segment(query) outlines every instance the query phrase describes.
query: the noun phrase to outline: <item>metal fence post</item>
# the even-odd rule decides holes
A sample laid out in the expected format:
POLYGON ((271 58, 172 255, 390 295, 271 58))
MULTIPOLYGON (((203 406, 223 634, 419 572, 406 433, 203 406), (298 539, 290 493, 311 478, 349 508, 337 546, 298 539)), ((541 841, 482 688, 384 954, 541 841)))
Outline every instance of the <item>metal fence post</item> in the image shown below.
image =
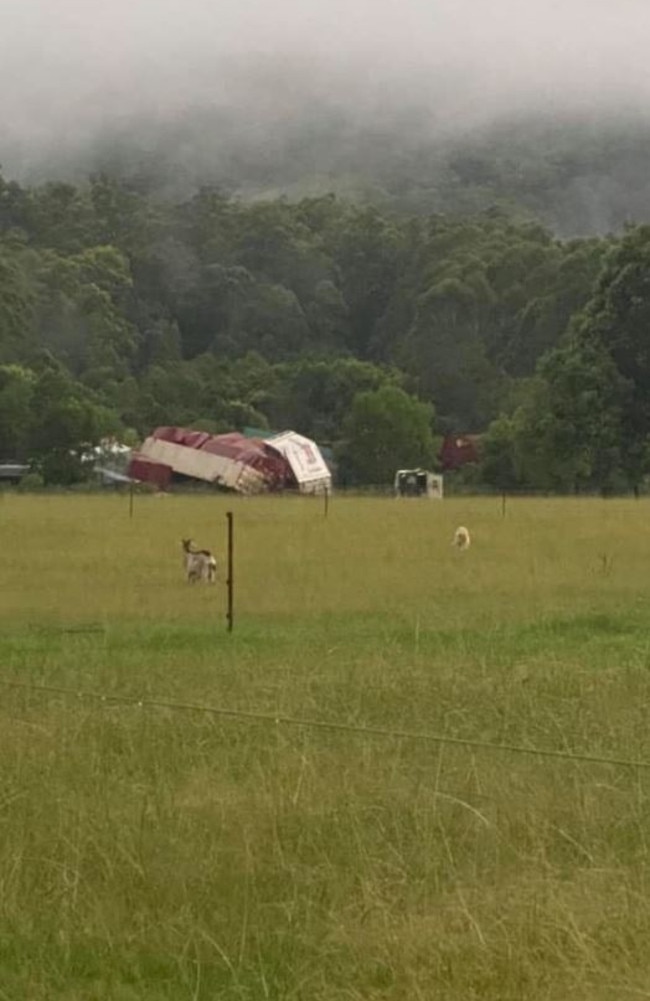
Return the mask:
POLYGON ((227 584, 227 613, 228 631, 232 633, 234 622, 234 546, 233 513, 228 511, 226 515, 227 521, 227 565, 228 569, 227 584))

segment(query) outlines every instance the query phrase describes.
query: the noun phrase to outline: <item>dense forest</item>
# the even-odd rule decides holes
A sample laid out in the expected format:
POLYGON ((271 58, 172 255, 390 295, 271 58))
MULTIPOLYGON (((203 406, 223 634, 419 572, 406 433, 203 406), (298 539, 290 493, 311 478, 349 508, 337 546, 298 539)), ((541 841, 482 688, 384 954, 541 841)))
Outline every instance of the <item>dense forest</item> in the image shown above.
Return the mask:
MULTIPOLYGON (((332 194, 297 199, 245 200, 206 185, 187 197, 173 198, 151 183, 99 174, 76 184, 60 181, 29 185, 0 179, 0 458, 31 460, 47 481, 72 482, 82 475, 82 449, 109 434, 134 442, 157 424, 177 424, 219 431, 248 426, 296 429, 334 447, 345 483, 387 483, 397 465, 435 463, 437 436, 447 432, 483 432, 483 459, 476 478, 499 489, 575 490, 637 488, 650 465, 650 355, 646 348, 650 301, 650 228, 627 228, 622 235, 560 238, 520 205, 493 204, 463 213, 409 211, 407 206, 349 200, 332 194)), ((487 167, 474 161, 477 177, 487 167)))

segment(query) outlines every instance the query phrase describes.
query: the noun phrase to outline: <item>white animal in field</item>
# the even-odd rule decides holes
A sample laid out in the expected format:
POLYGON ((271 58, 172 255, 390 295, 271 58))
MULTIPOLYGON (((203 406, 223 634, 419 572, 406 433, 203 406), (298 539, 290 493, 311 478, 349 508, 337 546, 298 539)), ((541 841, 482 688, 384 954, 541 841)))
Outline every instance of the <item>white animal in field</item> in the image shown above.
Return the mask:
POLYGON ((459 526, 455 531, 452 545, 461 550, 469 549, 471 542, 470 534, 467 528, 463 526, 459 526))
POLYGON ((214 582, 216 578, 217 565, 215 557, 209 550, 195 548, 192 539, 182 539, 183 563, 188 582, 193 583, 197 581, 214 582))

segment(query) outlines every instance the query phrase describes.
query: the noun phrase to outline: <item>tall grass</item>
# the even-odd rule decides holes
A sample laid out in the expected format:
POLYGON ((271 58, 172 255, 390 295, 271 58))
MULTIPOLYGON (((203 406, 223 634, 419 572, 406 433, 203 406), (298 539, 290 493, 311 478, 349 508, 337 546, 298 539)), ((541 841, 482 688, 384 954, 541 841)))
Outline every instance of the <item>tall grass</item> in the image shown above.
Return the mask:
MULTIPOLYGON (((66 1001, 269 999, 590 999, 650 996, 649 775, 645 770, 433 744, 411 738, 337 732, 106 702, 0 685, 0 998, 66 1001)), ((0 502, 0 680, 269 713, 650 761, 650 645, 648 504, 623 501, 510 501, 504 519, 499 501, 466 499, 438 503, 335 499, 325 520, 321 502, 305 499, 136 498, 132 521, 126 498, 7 498, 0 502), (234 510, 236 534, 236 627, 226 634, 224 587, 189 587, 182 578, 180 538, 190 535, 223 557, 226 509, 234 510), (467 523, 474 542, 466 554, 451 548, 453 530, 467 523)))

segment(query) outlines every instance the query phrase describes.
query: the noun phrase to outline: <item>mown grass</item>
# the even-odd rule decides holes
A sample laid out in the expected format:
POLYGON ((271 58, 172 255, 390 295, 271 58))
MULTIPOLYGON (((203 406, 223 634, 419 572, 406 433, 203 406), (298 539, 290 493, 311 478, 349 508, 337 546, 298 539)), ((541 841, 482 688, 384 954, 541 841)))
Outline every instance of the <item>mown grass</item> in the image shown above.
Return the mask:
MULTIPOLYGON (((601 1000, 650 996, 650 770, 435 744, 409 737, 331 731, 136 705, 122 705, 0 684, 0 1001, 186 1001, 221 999, 380 999, 601 1000)), ((650 536, 646 501, 510 500, 503 519, 499 501, 466 499, 439 504, 335 498, 325 520, 321 501, 137 497, 132 521, 125 497, 6 497, 0 500, 0 681, 170 701, 601 755, 650 761, 650 536), (236 513, 236 632, 226 634, 224 587, 187 587, 181 573, 180 538, 188 534, 222 554, 227 507, 236 513), (469 525, 474 542, 462 555, 449 545, 458 523, 469 525)))

